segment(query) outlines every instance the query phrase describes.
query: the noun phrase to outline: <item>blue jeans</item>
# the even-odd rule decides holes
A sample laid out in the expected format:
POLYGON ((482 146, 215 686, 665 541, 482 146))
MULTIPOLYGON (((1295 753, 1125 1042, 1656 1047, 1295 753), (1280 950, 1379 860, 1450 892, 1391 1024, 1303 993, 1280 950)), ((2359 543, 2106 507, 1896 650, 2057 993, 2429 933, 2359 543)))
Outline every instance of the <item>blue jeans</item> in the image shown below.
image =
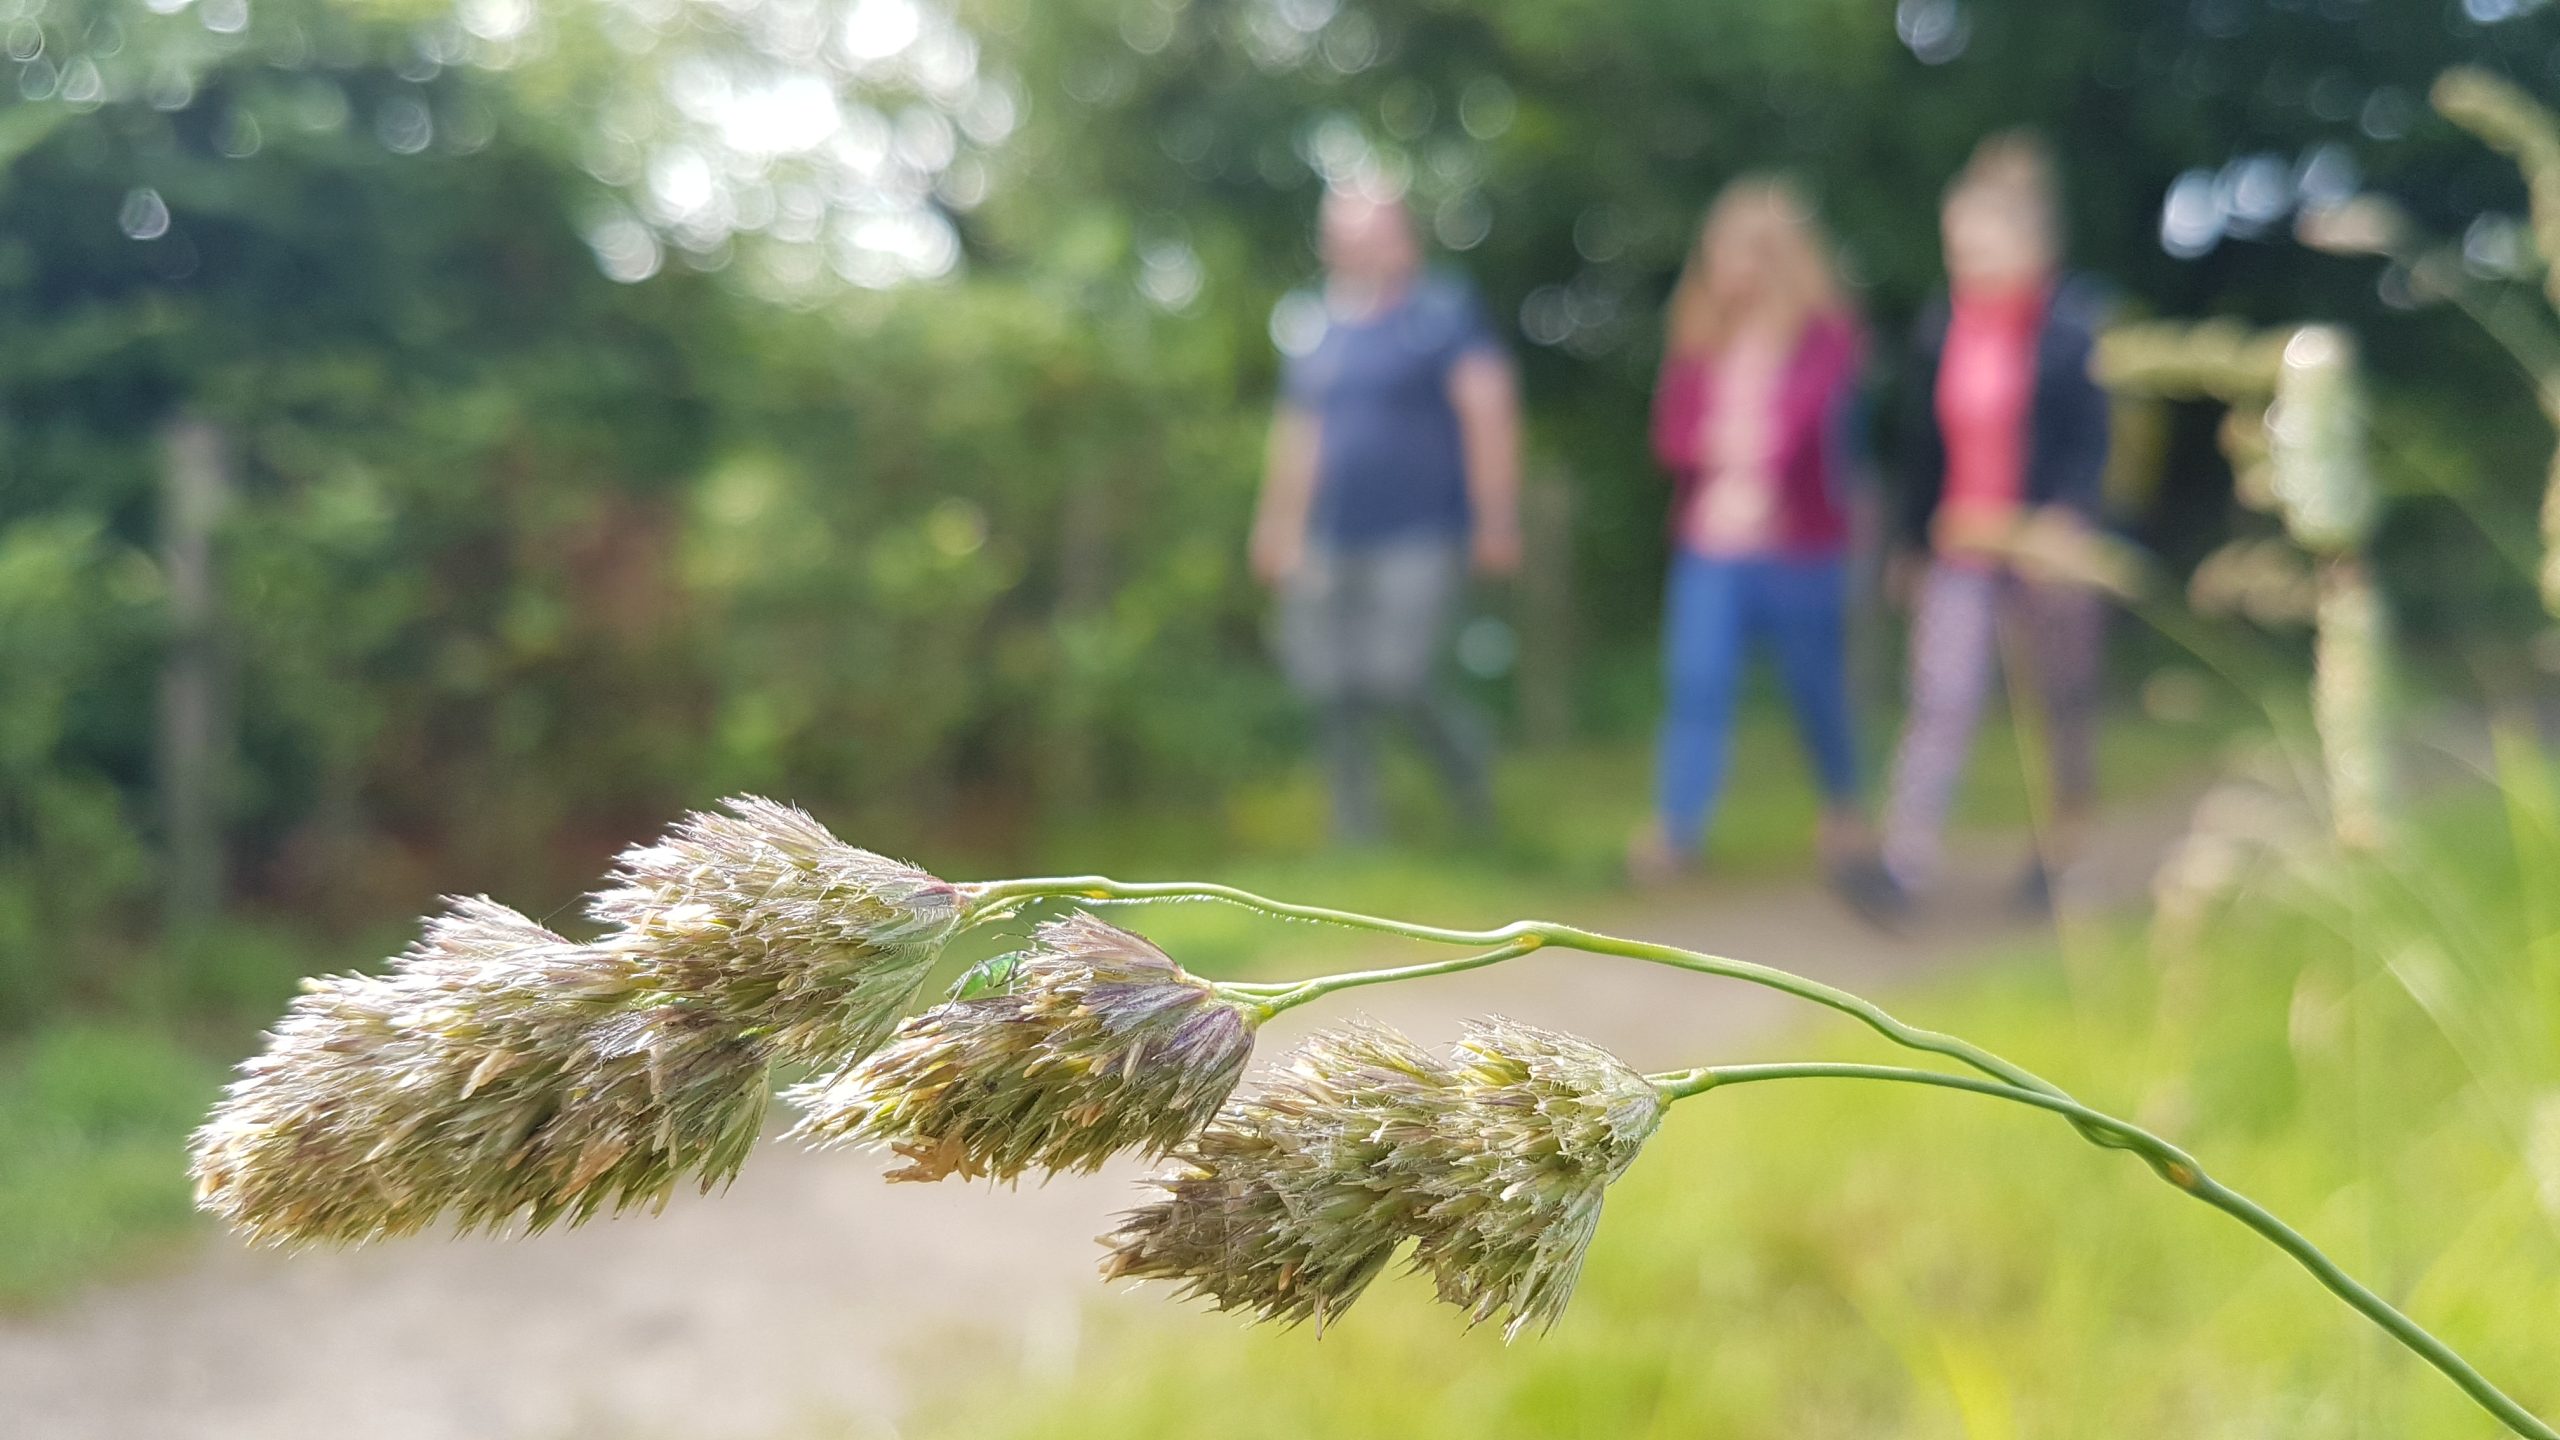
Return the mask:
POLYGON ((1667 840, 1679 852, 1695 852, 1705 836, 1727 769, 1732 720, 1751 646, 1764 642, 1774 652, 1779 674, 1826 802, 1841 804, 1855 800, 1859 784, 1857 746, 1846 680, 1846 568, 1842 559, 1768 556, 1709 558, 1683 550, 1677 553, 1670 580, 1665 633, 1668 706, 1660 738, 1656 797, 1667 840))

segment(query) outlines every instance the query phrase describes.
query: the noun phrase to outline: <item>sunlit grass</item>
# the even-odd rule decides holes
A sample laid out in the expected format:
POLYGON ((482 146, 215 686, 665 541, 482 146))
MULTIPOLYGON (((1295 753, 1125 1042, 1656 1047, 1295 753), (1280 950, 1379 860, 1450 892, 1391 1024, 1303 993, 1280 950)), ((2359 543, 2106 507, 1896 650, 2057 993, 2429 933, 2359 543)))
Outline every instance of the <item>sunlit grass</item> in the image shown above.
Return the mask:
MULTIPOLYGON (((1627 908, 1623 863, 1628 838, 1649 814, 1653 757, 1648 744, 1631 742, 1517 754, 1506 759, 1498 781, 1501 833, 1487 838, 1456 833, 1418 766, 1400 767, 1394 777, 1398 814, 1411 843, 1361 852, 1332 851, 1323 844, 1325 804, 1320 776, 1311 769, 1232 796, 1218 820, 1157 830, 1141 819, 1051 838, 1042 855, 1053 870, 1102 870, 1130 879, 1180 877, 1219 880, 1266 894, 1435 924, 1480 928, 1526 917, 1593 920, 1592 910, 1627 908), (1201 855, 1220 857, 1204 871, 1201 855)), ((1730 778, 1706 863, 1717 875, 1778 878, 1811 869, 1818 808, 1804 759, 1783 713, 1773 705, 1747 707, 1737 728, 1730 778)), ((1187 903, 1144 907, 1137 923, 1196 970, 1219 976, 1307 971, 1376 940, 1283 925, 1220 906, 1187 903)), ((2101 772, 2110 800, 2135 803, 2206 773, 2231 724, 2222 718, 2176 727, 2125 716, 2101 731, 2101 772)), ((2031 795, 2016 733, 2003 718, 1985 724, 1956 820, 1976 830, 2018 831, 2031 817, 2031 795)), ((1880 735, 1868 749, 1884 756, 1891 737, 1880 735)))
MULTIPOLYGON (((1969 1097, 1805 1083, 1709 1097, 1682 1107, 1611 1200, 1581 1293, 1554 1335, 1505 1348, 1403 1280, 1386 1284, 1325 1335, 1257 1330, 1173 1304, 1113 1308, 1062 1381, 976 1386, 929 1418, 924 1434, 996 1437, 1209 1434, 1225 1437, 1734 1436, 2485 1436, 2494 1430, 2440 1378, 2379 1338, 2279 1254, 2156 1182, 2137 1162, 2084 1147, 2056 1122, 1969 1097)), ((2108 1107, 2168 1129, 2232 1183, 2286 1215, 2545 1414, 2560 1406, 2551 1317, 2560 1314, 2560 1176, 2530 1138, 2560 1102, 2560 992, 2533 908, 2550 904, 2548 877, 2523 891, 2498 807, 2471 799, 2386 864, 2329 874, 2316 898, 2255 895, 2233 906, 2196 952, 2163 955, 2131 927, 1902 997, 1898 1010, 1990 1044, 2108 1107)), ((1873 1058, 1881 1051, 1832 1025, 1765 1044, 1768 1055, 1873 1058)))
MULTIPOLYGON (((0 1047, 0 1293, 0 1305, 42 1301, 203 1230, 188 1206, 183 1138, 208 1108, 226 1068, 285 1003, 299 974, 371 967, 409 938, 406 927, 333 947, 284 928, 229 925, 133 966, 113 1026, 75 1020, 0 1047)), ((1625 905, 1620 867, 1626 837, 1645 814, 1652 761, 1647 745, 1632 742, 1510 754, 1500 770, 1500 835, 1457 834, 1417 766, 1393 772, 1399 822, 1410 842, 1352 854, 1325 847, 1322 781, 1311 767, 1266 785, 1242 788, 1209 813, 1128 816, 1043 838, 1040 868, 1215 879, 1280 896, 1452 925, 1488 926, 1527 916, 1584 920, 1625 905)), ((1784 876, 1810 864, 1815 809, 1791 732, 1775 707, 1754 707, 1742 717, 1729 797, 1711 861, 1722 874, 1784 876)), ((1375 938, 1270 922, 1222 906, 1191 904, 1142 906, 1118 913, 1202 974, 1279 976, 1324 969, 1375 938)), ((2200 771, 2217 740, 2215 728, 2126 723, 2108 729, 2103 758, 2112 792, 2139 795, 2200 771)), ((1964 821, 2013 828, 2028 814, 2013 737, 1998 723, 1985 729, 1964 821)), ((1012 942, 1007 935, 970 936, 946 968, 1012 942)), ((847 835, 856 842, 896 849, 896 837, 847 835)))
POLYGON ((0 1057, 0 1238, 0 1306, 45 1299, 101 1271, 146 1258, 156 1243, 193 1227, 179 1140, 200 1118, 219 1087, 221 1066, 154 1029, 81 1024, 49 1030, 0 1057))

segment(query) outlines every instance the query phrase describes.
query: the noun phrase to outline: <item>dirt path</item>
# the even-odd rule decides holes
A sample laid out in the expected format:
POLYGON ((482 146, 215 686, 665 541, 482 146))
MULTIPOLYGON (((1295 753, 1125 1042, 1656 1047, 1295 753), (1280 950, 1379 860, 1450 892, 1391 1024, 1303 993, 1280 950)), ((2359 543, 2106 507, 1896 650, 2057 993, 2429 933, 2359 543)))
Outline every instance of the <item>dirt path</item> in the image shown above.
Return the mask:
MULTIPOLYGON (((967 1331, 981 1355, 1011 1355, 1036 1370, 1069 1364, 1090 1307, 1160 1306, 1161 1296, 1115 1292, 1094 1282, 1092 1237, 1130 1196, 1133 1169, 1011 1193, 979 1187, 881 1185, 870 1158, 767 1147, 725 1197, 681 1200, 662 1217, 619 1220, 525 1241, 417 1239, 345 1254, 281 1256, 210 1239, 186 1269, 100 1290, 46 1314, 0 1321, 0 1434, 15 1440, 429 1440, 762 1440, 800 1434, 889 1435, 935 1372, 922 1362, 926 1339, 967 1331)), ((1730 1055, 1806 1012, 1772 993, 1614 960, 1546 953, 1488 971, 1364 993, 1367 1012, 1439 1042, 1466 1016, 1501 1011, 1590 1035, 1648 1070, 1730 1055)), ((1769 961, 1850 986, 1877 989, 2024 932, 1985 921, 2008 853, 1984 852, 1959 877, 1937 923, 1911 939, 1881 940, 1810 885, 1705 886, 1596 920, 1623 932, 1769 961)), ((2082 878, 2088 899, 2115 904, 2136 897, 2184 808, 2167 806, 2111 829, 2082 878)), ((1276 1023, 1262 1053, 1276 1057, 1324 1013, 1276 1023)))

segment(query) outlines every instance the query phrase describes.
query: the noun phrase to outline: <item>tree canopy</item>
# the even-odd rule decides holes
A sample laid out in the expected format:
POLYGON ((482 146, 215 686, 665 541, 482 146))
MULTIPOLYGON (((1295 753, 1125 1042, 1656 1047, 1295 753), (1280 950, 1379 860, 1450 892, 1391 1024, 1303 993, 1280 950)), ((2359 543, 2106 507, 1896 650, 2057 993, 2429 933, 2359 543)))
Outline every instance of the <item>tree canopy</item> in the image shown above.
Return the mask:
MULTIPOLYGON (((2413 311, 2363 263, 2309 255, 2284 238, 2297 204, 2375 183, 2443 230, 2522 206, 2512 171, 2425 111, 2427 82, 2459 60, 2547 93, 2560 66, 2560 16, 2505 0, 2398 6, 2371 0, 2086 0, 2002 7, 1954 0, 1473 0, 578 0, 14 0, 0 25, 0 674, 0 1011, 82 982, 73 946, 120 944, 146 925, 155 860, 153 705, 172 629, 160 547, 164 428, 183 414, 219 428, 236 491, 219 536, 220 622, 239 725, 224 798, 238 894, 358 918, 510 875, 576 873, 609 838, 720 790, 767 786, 991 845, 1106 796, 1194 803, 1285 753, 1292 722, 1262 664, 1258 599, 1238 560, 1285 299, 1310 277, 1309 218, 1321 186, 1366 174, 1405 184, 1435 243, 1485 291, 1523 354, 1538 452, 1572 498, 1590 668, 1640 658, 1653 607, 1660 488, 1641 454, 1658 304, 1708 197, 1736 172, 1785 167, 1810 183, 1878 324, 1890 333, 1935 283, 1935 196, 1976 137, 2012 123, 2045 128, 2066 161, 2075 254, 2144 311, 2341 319, 2372 334, 2400 487, 2458 483, 2500 513, 2531 506, 2543 445, 2496 355, 2447 317, 2413 311)), ((2524 592, 2472 566, 2431 581, 2419 613, 2453 624, 2524 592)), ((2420 520, 2387 539, 2417 557, 2460 552, 2462 531, 2420 520)), ((2177 452, 2211 501, 2209 421, 2177 452)))

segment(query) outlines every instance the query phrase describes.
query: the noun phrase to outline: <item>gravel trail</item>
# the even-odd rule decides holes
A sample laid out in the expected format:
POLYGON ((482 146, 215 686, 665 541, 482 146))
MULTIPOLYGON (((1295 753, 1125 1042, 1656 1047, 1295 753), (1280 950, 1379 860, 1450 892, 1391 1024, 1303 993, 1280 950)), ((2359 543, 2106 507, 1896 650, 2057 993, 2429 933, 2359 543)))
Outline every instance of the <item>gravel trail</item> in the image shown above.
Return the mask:
MULTIPOLYGON (((1132 1194, 1133 1169, 1019 1189, 881 1184, 874 1159, 767 1145, 725 1196, 679 1199, 662 1217, 621 1219, 525 1240, 418 1238, 347 1253, 279 1255, 209 1237, 168 1272, 98 1288, 48 1311, 0 1319, 0 1435, 13 1440, 491 1440, 765 1440, 817 1430, 884 1437, 945 1372, 927 1357, 934 1341, 965 1333, 977 1355, 1011 1355, 1034 1370, 1071 1364, 1082 1324, 1099 1308, 1168 1303, 1096 1283, 1092 1239, 1132 1194)), ((1588 1034, 1648 1070, 1734 1055, 1812 1011, 1769 992, 1617 960, 1545 952, 1490 970, 1360 993, 1358 1007, 1438 1043, 1471 1015, 1503 1012, 1588 1034)), ((1882 939, 1808 883, 1709 883, 1578 919, 1627 933, 1775 963, 1854 987, 1882 990, 2027 932, 1997 921, 1997 883, 2015 852, 1975 854, 1932 924, 1911 938, 1882 939)), ((2114 905, 2137 897, 2181 810, 2164 806, 2111 828, 2079 880, 2089 901, 2114 905)), ((1275 1022, 1261 1054, 1276 1058, 1310 1025, 1349 1012, 1350 997, 1275 1022)))

